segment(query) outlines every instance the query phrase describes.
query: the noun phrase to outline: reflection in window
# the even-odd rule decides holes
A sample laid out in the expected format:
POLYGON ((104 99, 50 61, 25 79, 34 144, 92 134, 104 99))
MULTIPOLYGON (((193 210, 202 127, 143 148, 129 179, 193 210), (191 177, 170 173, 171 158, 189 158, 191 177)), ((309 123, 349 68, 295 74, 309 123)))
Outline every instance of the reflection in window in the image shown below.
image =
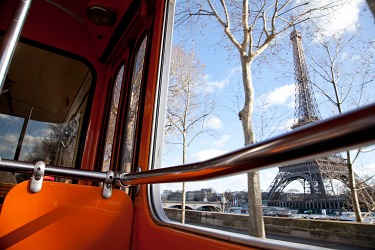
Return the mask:
POLYGON ((132 82, 129 99, 127 115, 126 117, 124 142, 122 154, 121 171, 130 172, 132 168, 132 164, 133 156, 135 141, 136 125, 138 108, 140 99, 140 95, 143 72, 145 53, 146 48, 147 38, 145 38, 140 46, 136 57, 133 74, 132 82))
POLYGON ((79 61, 28 45, 19 43, 11 64, 9 70, 0 99, 0 157, 7 159, 34 162, 41 160, 53 165, 69 167, 74 167, 77 156, 79 134, 82 128, 82 118, 86 110, 89 90, 91 85, 92 76, 88 67, 79 61))
POLYGON ((75 153, 77 142, 77 137, 79 130, 80 120, 80 114, 78 113, 69 122, 63 123, 55 123, 43 122, 32 120, 23 119, 18 117, 2 114, 0 116, 0 124, 1 128, 0 133, 0 141, 1 145, 0 152, 2 158, 18 160, 30 162, 35 162, 41 160, 48 164, 71 167, 74 165, 75 153), (26 130, 25 133, 22 133, 23 126, 26 130))
POLYGON ((10 159, 14 158, 17 147, 17 143, 19 140, 19 136, 22 128, 23 120, 22 118, 18 117, 16 117, 4 114, 0 114, 0 154, 2 158, 10 159))
POLYGON ((72 167, 74 163, 75 152, 80 121, 80 114, 76 114, 69 122, 63 123, 45 123, 31 120, 26 131, 26 136, 23 142, 23 146, 19 160, 33 162, 41 160, 49 164, 60 166, 67 166, 72 167), (35 139, 32 135, 32 134, 36 135, 35 139))
POLYGON ((107 130, 104 153, 104 157, 103 162, 102 171, 108 171, 110 168, 110 163, 112 155, 112 151, 114 138, 114 134, 115 130, 118 111, 120 97, 123 80, 124 66, 122 66, 119 71, 117 75, 113 90, 111 104, 109 121, 107 130))

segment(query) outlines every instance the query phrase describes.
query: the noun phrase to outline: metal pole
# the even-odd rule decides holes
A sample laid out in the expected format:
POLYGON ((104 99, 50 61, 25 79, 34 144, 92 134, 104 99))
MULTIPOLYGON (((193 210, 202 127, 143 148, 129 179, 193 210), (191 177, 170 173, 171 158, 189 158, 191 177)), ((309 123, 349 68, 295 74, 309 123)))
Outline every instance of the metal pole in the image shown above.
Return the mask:
MULTIPOLYGON (((293 161, 307 159, 348 149, 371 144, 375 142, 375 104, 326 120, 301 127, 295 129, 291 132, 260 143, 249 145, 241 149, 232 152, 203 162, 188 164, 181 166, 150 170, 142 172, 132 173, 117 173, 113 178, 119 180, 122 185, 131 185, 161 183, 193 181, 209 179, 256 170, 293 161)), ((45 174, 62 177, 86 180, 106 181, 108 173, 60 167, 46 165, 45 174)), ((33 172, 34 166, 32 163, 28 163, 16 161, 6 160, 0 158, 0 171, 22 172, 29 173, 33 172)))
POLYGON ((0 92, 2 91, 5 80, 8 72, 9 66, 15 50, 16 45, 20 36, 22 29, 26 19, 27 14, 33 0, 21 0, 16 10, 15 14, 6 34, 3 41, 0 51, 0 92))
POLYGON ((336 117, 297 128, 288 133, 260 143, 249 145, 241 149, 232 152, 206 161, 167 168, 155 169, 142 172, 123 174, 120 182, 124 185, 131 185, 174 182, 194 181, 203 180, 261 169, 272 166, 276 166, 288 162, 307 159, 344 150, 366 145, 370 145, 375 142, 375 104, 336 117))
MULTIPOLYGON (((50 175, 60 177, 70 178, 82 180, 105 181, 107 177, 106 172, 98 172, 87 170, 76 169, 72 168, 52 166, 47 164, 45 167, 45 175, 50 175)), ((25 162, 15 161, 3 159, 0 158, 0 171, 18 172, 32 174, 34 169, 34 164, 25 162)))
POLYGON ((18 162, 20 155, 24 139, 29 122, 30 121, 33 110, 33 107, 31 107, 29 114, 29 116, 25 118, 23 124, 17 146, 14 158, 14 160, 17 160, 18 162))

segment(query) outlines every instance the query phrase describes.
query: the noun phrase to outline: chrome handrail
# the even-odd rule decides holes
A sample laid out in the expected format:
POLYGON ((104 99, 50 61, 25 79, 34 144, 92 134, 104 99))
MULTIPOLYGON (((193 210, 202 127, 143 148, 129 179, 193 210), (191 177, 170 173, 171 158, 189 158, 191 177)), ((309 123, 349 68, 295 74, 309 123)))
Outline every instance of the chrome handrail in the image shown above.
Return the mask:
MULTIPOLYGON (((144 172, 115 174, 113 181, 120 180, 122 185, 131 185, 174 182, 203 180, 218 177, 231 175, 274 166, 293 161, 300 161, 309 158, 363 146, 375 143, 375 104, 374 104, 319 122, 297 128, 290 132, 268 140, 247 146, 238 150, 205 161, 166 168, 149 170, 144 172)), ((55 176, 84 180, 105 181, 108 173, 60 167, 50 165, 46 165, 45 170, 45 174, 55 176)), ((0 171, 23 172, 32 173, 34 165, 29 163, 0 159, 0 171)))
MULTIPOLYGON (((44 174, 47 175, 68 178, 77 179, 81 180, 104 181, 106 180, 106 172, 98 172, 94 171, 77 169, 65 167, 61 167, 45 164, 45 170, 44 174)), ((31 163, 4 159, 0 158, 0 171, 14 172, 32 174, 35 166, 35 164, 31 163)))
POLYGON ((0 92, 1 94, 4 84, 8 71, 9 66, 12 58, 19 38, 27 16, 29 10, 32 2, 32 0, 23 0, 25 1, 20 1, 8 30, 4 38, 0 51, 1 58, 0 59, 0 92))
POLYGON ((201 162, 159 169, 150 170, 138 173, 130 173, 122 175, 121 182, 124 185, 131 185, 174 182, 191 181, 210 179, 217 177, 226 176, 279 165, 287 162, 298 161, 340 151, 375 143, 375 103, 368 106, 325 120, 294 129, 293 131, 265 141, 247 146, 241 149, 201 162))

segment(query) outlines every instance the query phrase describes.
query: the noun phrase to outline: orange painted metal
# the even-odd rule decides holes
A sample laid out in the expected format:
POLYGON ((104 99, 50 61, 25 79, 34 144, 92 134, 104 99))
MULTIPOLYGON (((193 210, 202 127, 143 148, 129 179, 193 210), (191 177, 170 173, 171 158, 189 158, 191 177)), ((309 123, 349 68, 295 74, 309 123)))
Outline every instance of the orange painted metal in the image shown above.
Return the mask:
POLYGON ((132 249, 138 249, 143 250, 143 249, 184 250, 209 250, 213 249, 230 250, 240 250, 259 249, 226 241, 230 238, 221 240, 213 238, 197 233, 191 233, 166 226, 158 225, 152 217, 147 204, 147 200, 146 189, 143 187, 134 203, 135 215, 133 219, 133 230, 131 243, 132 249))
MULTIPOLYGON (((0 216, 0 249, 146 249, 248 249, 247 247, 200 235, 181 231, 165 226, 160 225, 152 218, 146 186, 142 185, 140 192, 134 199, 134 215, 132 202, 126 194, 116 189, 110 199, 102 199, 102 188, 51 182, 44 182, 41 192, 33 194, 28 191, 28 181, 14 187, 6 198, 0 216)), ((88 126, 81 168, 93 170, 100 162, 100 144, 105 125, 105 104, 109 83, 116 67, 110 65, 120 63, 115 60, 109 64, 99 63, 98 58, 107 44, 112 30, 102 30, 106 27, 98 27, 89 35, 84 28, 63 11, 58 8, 52 12, 48 12, 51 21, 55 15, 62 25, 67 22, 69 29, 57 29, 57 22, 39 22, 39 11, 45 12, 50 3, 36 0, 24 31, 23 37, 76 54, 87 59, 95 70, 94 75, 95 89, 88 126), (40 24, 47 25, 46 29, 40 29, 40 24)), ((151 143, 153 118, 157 88, 163 31, 165 0, 143 1, 148 4, 147 22, 130 37, 124 39, 139 40, 146 31, 149 39, 150 52, 146 61, 142 109, 140 116, 141 125, 137 132, 138 141, 137 146, 136 163, 144 171, 148 169, 151 143)), ((121 57, 126 61, 129 55, 124 53, 115 58, 121 57)), ((77 1, 63 1, 73 7, 77 1)), ((7 4, 14 1, 0 1, 0 6, 7 4)), ((88 22, 82 22, 90 25, 89 30, 94 27, 88 22)), ((127 5, 129 1, 118 1, 127 5)), ((85 13, 77 10, 71 13, 85 13)), ((0 21, 4 19, 0 14, 0 21)))
POLYGON ((6 197, 0 216, 0 249, 120 249, 129 249, 133 211, 132 203, 129 197, 123 192, 115 189, 112 196, 109 200, 102 198, 102 188, 53 182, 44 182, 42 189, 39 193, 30 193, 29 188, 29 182, 23 182, 12 189, 6 197))
MULTIPOLYGON (((173 250, 177 249, 181 250, 202 249, 206 250, 213 249, 252 249, 247 246, 237 244, 226 241, 207 237, 203 235, 195 234, 181 231, 165 226, 158 225, 156 221, 152 218, 150 208, 146 185, 141 185, 140 193, 134 198, 134 208, 133 229, 131 243, 131 249, 154 249, 173 250)), ((151 30, 153 30, 150 45, 151 46, 147 69, 146 90, 143 113, 142 111, 142 131, 139 131, 140 135, 138 162, 143 171, 146 170, 150 160, 149 149, 151 146, 153 114, 155 102, 156 87, 159 73, 158 68, 161 50, 161 37, 163 34, 162 29, 164 21, 164 15, 165 1, 159 0, 155 2, 155 15, 151 30)))

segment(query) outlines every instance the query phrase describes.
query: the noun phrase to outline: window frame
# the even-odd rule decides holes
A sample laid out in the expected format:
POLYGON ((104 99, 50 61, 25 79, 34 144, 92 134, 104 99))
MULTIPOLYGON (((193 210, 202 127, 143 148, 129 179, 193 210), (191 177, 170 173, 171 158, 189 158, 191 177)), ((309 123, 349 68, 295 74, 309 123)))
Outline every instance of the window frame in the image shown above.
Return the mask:
MULTIPOLYGON (((77 114, 81 113, 77 134, 76 142, 75 146, 73 159, 71 168, 80 169, 82 164, 82 160, 84 156, 84 152, 86 143, 86 136, 87 136, 92 107, 94 96, 95 91, 97 83, 97 73, 95 68, 91 62, 86 58, 77 54, 46 44, 41 43, 24 37, 20 37, 18 42, 28 46, 30 46, 40 50, 60 56, 65 57, 78 62, 87 67, 89 73, 87 76, 90 74, 88 83, 82 82, 81 88, 87 83, 89 87, 77 109, 75 113, 72 114, 70 110, 68 114, 72 117, 77 114)), ((1 33, 0 35, 2 36, 5 34, 1 33)), ((25 119, 25 116, 20 118, 25 119)), ((31 119, 30 121, 35 121, 31 119)))
MULTIPOLYGON (((300 249, 309 246, 286 241, 281 241, 266 239, 262 239, 242 234, 198 226, 177 223, 169 219, 164 212, 161 200, 160 188, 160 184, 147 184, 148 203, 149 211, 153 220, 157 225, 192 234, 197 234, 203 236, 225 241, 229 243, 240 244, 245 246, 254 247, 276 249, 285 249, 286 246, 290 249, 300 249)), ((167 102, 167 98, 170 55, 172 46, 173 21, 175 0, 168 1, 165 13, 165 22, 163 28, 161 53, 160 57, 159 74, 157 84, 155 102, 155 107, 153 115, 152 138, 151 137, 150 159, 148 167, 149 170, 158 169, 161 165, 165 112, 167 102)))
POLYGON ((137 165, 137 160, 139 149, 139 132, 142 122, 142 116, 143 116, 141 111, 144 104, 144 92, 145 85, 144 81, 146 77, 147 67, 146 61, 148 53, 148 44, 149 40, 147 31, 144 31, 137 41, 136 45, 132 51, 131 56, 132 59, 127 70, 129 77, 126 83, 126 92, 123 105, 124 109, 126 109, 120 112, 123 114, 121 128, 122 126, 121 136, 118 138, 121 140, 120 145, 117 162, 117 171, 124 172, 126 168, 122 166, 126 144, 127 126, 128 115, 130 107, 130 103, 132 100, 132 93, 135 74, 135 68, 137 63, 137 59, 143 42, 145 42, 144 47, 145 45, 142 65, 142 69, 139 87, 139 92, 137 98, 136 117, 134 121, 133 139, 132 146, 132 151, 131 153, 132 157, 130 167, 130 172, 136 171, 137 165))
POLYGON ((121 122, 120 116, 122 104, 122 100, 124 93, 123 93, 125 88, 124 85, 126 84, 125 77, 126 65, 122 60, 116 68, 116 70, 113 79, 110 80, 112 84, 109 92, 108 99, 111 99, 108 101, 107 114, 107 119, 106 130, 105 130, 103 151, 101 155, 101 171, 112 170, 113 162, 116 156, 116 145, 117 139, 116 135, 118 132, 118 126, 121 122), (117 80, 121 73, 122 74, 120 90, 119 93, 117 113, 115 117, 115 122, 113 130, 112 140, 112 146, 109 159, 110 158, 109 162, 108 169, 104 169, 105 165, 104 165, 107 143, 107 139, 109 135, 108 133, 111 120, 112 107, 116 85, 117 80))

